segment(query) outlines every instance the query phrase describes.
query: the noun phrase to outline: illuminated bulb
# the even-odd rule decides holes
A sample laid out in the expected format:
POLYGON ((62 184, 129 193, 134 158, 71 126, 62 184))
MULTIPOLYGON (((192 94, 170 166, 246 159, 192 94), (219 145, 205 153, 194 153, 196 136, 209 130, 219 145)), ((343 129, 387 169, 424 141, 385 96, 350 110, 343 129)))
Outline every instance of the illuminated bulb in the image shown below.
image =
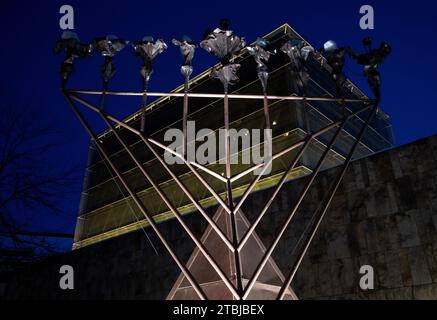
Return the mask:
POLYGON ((273 126, 276 126, 277 125, 277 121, 273 121, 273 126))

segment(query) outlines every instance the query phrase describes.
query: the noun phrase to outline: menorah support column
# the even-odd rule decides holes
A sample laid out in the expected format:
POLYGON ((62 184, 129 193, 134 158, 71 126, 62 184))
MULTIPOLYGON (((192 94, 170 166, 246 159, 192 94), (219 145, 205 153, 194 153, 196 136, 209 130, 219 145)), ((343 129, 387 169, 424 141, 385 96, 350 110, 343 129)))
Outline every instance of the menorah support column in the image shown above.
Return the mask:
POLYGON ((144 91, 143 97, 142 100, 141 118, 140 129, 141 133, 145 133, 146 127, 146 121, 147 103, 147 91, 144 91))
POLYGON ((229 111, 229 100, 227 95, 228 93, 227 85, 225 85, 224 108, 225 141, 225 149, 226 171, 226 178, 227 180, 226 185, 227 191, 228 205, 231 210, 230 216, 231 220, 232 239, 234 250, 234 257, 235 279, 236 284, 238 293, 241 299, 244 290, 242 280, 242 275, 240 255, 237 249, 239 240, 238 237, 238 229, 236 215, 234 208, 231 177, 232 177, 231 164, 230 136, 229 111))
POLYGON ((183 156, 186 160, 187 158, 187 148, 188 144, 187 137, 187 132, 188 112, 188 97, 189 85, 188 78, 184 85, 183 109, 183 156))

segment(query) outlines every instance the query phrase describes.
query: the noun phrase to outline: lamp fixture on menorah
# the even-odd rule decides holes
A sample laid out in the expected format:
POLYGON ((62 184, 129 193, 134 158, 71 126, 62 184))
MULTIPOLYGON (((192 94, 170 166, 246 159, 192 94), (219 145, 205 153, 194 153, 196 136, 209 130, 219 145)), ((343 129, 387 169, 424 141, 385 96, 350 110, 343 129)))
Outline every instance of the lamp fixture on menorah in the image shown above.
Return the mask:
POLYGON ((94 47, 97 49, 104 59, 104 62, 101 68, 101 75, 103 83, 103 93, 101 97, 101 101, 100 108, 103 109, 104 107, 104 101, 105 93, 108 89, 109 81, 112 79, 116 72, 116 69, 113 60, 114 56, 119 52, 124 49, 128 42, 113 35, 107 35, 109 36, 94 39, 94 47))
POLYGON ((147 92, 150 79, 153 72, 153 61, 157 55, 161 53, 168 48, 167 47, 166 43, 161 39, 154 41, 153 37, 146 36, 148 37, 144 37, 142 41, 137 41, 133 43, 133 47, 136 55, 142 59, 141 74, 144 94, 143 95, 141 122, 140 128, 141 132, 145 132, 146 128, 146 116, 147 96, 147 92))
POLYGON ((190 77, 193 71, 192 61, 194 57, 196 46, 193 42, 188 36, 183 36, 182 40, 172 39, 173 44, 180 47, 180 51, 184 61, 181 67, 180 71, 184 78, 184 91, 183 114, 183 149, 182 153, 185 158, 187 155, 187 132, 188 110, 188 99, 189 83, 190 77))

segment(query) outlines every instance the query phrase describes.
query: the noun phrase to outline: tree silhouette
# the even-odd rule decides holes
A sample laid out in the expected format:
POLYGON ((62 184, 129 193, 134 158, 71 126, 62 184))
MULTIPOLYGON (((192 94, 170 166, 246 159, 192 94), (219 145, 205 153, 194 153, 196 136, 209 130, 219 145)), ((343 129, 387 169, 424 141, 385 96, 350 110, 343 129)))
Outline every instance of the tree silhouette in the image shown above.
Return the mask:
POLYGON ((47 161, 49 155, 54 156, 59 143, 58 133, 54 124, 48 123, 48 118, 44 119, 37 114, 18 108, 8 108, 2 107, 0 122, 0 232, 9 239, 8 243, 17 249, 25 247, 41 248, 52 252, 56 250, 52 245, 43 238, 37 238, 30 236, 21 236, 28 231, 33 230, 32 222, 39 218, 38 214, 44 213, 45 220, 47 217, 46 212, 57 215, 63 214, 60 205, 61 201, 70 195, 73 188, 78 181, 77 168, 67 168, 61 163, 57 166, 53 166, 53 161, 47 161))

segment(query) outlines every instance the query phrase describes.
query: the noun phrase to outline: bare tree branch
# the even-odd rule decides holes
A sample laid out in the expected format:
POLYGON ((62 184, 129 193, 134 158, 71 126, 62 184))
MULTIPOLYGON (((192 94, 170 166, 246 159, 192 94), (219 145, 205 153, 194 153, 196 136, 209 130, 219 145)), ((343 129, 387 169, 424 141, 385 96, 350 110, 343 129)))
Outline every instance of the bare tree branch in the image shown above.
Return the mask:
MULTIPOLYGON (((15 108, 2 108, 0 120, 0 230, 14 232, 23 231, 30 227, 30 221, 37 218, 36 213, 42 210, 58 215, 63 213, 60 204, 72 191, 79 181, 78 171, 80 173, 79 167, 66 168, 61 165, 55 167, 48 159, 48 155, 56 155, 57 149, 60 145, 59 135, 54 125, 36 114, 28 111, 15 108)), ((48 243, 44 243, 44 239, 37 240, 18 236, 11 236, 11 241, 18 246, 24 246, 29 245, 43 248, 49 251, 54 250, 48 243)))

